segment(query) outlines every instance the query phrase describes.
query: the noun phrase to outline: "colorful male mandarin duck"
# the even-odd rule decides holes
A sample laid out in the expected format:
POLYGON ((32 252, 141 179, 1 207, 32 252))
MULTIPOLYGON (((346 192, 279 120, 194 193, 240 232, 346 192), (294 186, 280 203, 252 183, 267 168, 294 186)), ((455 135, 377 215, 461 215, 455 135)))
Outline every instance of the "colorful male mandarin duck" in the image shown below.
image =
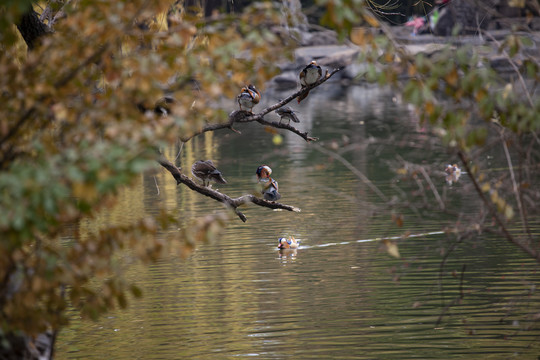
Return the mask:
POLYGON ((278 248, 281 249, 296 249, 299 247, 300 243, 300 241, 298 241, 292 236, 291 235, 288 239, 284 238, 279 238, 278 241, 278 248))
MULTIPOLYGON (((316 61, 312 60, 310 64, 305 67, 299 74, 300 82, 302 89, 310 86, 317 82, 322 76, 322 71, 321 67, 317 65, 316 61)), ((298 98, 298 104, 309 95, 309 89, 305 93, 301 94, 298 98)))
POLYGON ((282 120, 288 120, 289 124, 291 120, 296 123, 300 122, 300 121, 296 115, 294 110, 287 106, 284 106, 274 111, 280 116, 280 124, 282 120))
POLYGON ((278 191, 278 184, 275 180, 270 177, 272 171, 270 167, 266 165, 262 165, 257 168, 256 173, 258 182, 261 186, 261 192, 265 200, 272 201, 276 201, 280 199, 281 195, 278 191))
POLYGON ((257 104, 260 102, 261 96, 260 92, 258 91, 254 85, 250 84, 247 87, 251 94, 254 100, 254 103, 257 104))
POLYGON ((191 171, 194 176, 198 179, 203 182, 203 186, 208 187, 211 181, 222 184, 227 184, 227 181, 223 177, 220 171, 216 168, 211 160, 204 161, 200 160, 195 162, 192 166, 191 171))
POLYGON ((261 96, 260 92, 256 88, 254 85, 251 84, 241 89, 241 93, 237 96, 237 100, 239 104, 241 110, 245 110, 251 112, 253 107, 260 102, 261 96))
POLYGON ((455 164, 452 165, 448 164, 445 169, 446 176, 446 180, 449 185, 452 185, 453 182, 457 182, 459 179, 461 175, 461 169, 455 164))

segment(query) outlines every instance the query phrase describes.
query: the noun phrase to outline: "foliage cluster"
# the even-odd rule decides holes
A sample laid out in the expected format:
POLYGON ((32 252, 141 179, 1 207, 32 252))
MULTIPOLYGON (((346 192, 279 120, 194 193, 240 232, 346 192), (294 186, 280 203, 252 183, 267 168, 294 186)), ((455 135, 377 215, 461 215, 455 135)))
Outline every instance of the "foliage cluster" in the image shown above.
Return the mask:
POLYGON ((232 99, 247 82, 263 83, 277 71, 273 64, 284 55, 286 43, 268 29, 281 21, 279 7, 269 2, 255 3, 241 14, 220 15, 207 20, 196 11, 185 12, 181 6, 172 6, 170 1, 81 1, 59 2, 7 1, 0 8, 0 101, 3 105, 0 111, 0 218, 0 330, 5 334, 20 331, 32 335, 51 327, 55 329, 66 323, 65 310, 69 303, 81 311, 82 316, 94 318, 113 307, 125 307, 128 292, 137 297, 142 294, 137 287, 122 280, 120 267, 114 256, 116 249, 129 248, 140 261, 154 261, 172 248, 185 253, 194 242, 216 233, 223 224, 223 218, 201 219, 188 230, 171 234, 167 241, 159 240, 157 233, 178 222, 177 215, 164 211, 159 215, 145 217, 124 226, 103 225, 98 232, 91 234, 74 233, 71 242, 60 241, 63 231, 115 204, 119 190, 133 183, 144 171, 157 166, 158 149, 175 143, 179 137, 189 137, 209 121, 216 123, 227 121, 227 116, 215 104, 224 96, 232 99), (38 38, 38 43, 28 51, 16 26, 28 13, 46 26, 46 35, 38 38), (158 107, 170 115, 164 116, 153 110, 158 107), (90 281, 98 275, 98 283, 90 281))
MULTIPOLYGON (((533 34, 512 32, 502 41, 496 40, 489 32, 478 29, 479 34, 487 40, 481 47, 464 44, 457 46, 450 42, 431 54, 420 52, 414 55, 402 44, 396 41, 391 29, 381 22, 363 14, 357 17, 356 22, 363 20, 372 27, 379 28, 384 36, 372 36, 373 32, 364 28, 355 29, 352 39, 365 50, 363 60, 369 65, 364 77, 369 81, 396 88, 407 102, 413 105, 422 124, 431 128, 434 133, 438 134, 452 156, 461 163, 464 172, 472 180, 471 196, 477 197, 483 205, 480 215, 463 226, 463 232, 471 234, 470 229, 496 232, 540 263, 540 250, 528 224, 536 218, 539 211, 540 194, 534 185, 539 182, 540 138, 540 100, 535 93, 539 82, 540 57, 533 51, 537 45, 533 34), (500 151, 506 159, 507 166, 504 171, 493 171, 485 161, 486 151, 500 151), (500 72, 492 65, 503 62, 511 72, 500 72)), ((405 173, 408 179, 416 183, 419 178, 425 178, 425 188, 429 188, 429 178, 418 172, 419 167, 401 168, 396 171, 400 177, 405 173)), ((441 196, 434 190, 432 195, 433 203, 439 206, 441 196)), ((402 204, 410 204, 412 199, 402 199, 402 204)), ((444 164, 432 164, 439 167, 444 171, 444 164)))

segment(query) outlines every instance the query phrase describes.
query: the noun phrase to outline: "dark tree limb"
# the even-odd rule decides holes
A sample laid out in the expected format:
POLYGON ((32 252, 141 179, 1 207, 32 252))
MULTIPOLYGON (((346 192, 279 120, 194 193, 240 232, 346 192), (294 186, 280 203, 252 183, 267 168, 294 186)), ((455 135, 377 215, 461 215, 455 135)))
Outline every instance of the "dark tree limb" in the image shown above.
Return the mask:
POLYGON ((251 203, 256 205, 273 209, 281 209, 296 212, 300 212, 301 210, 293 206, 283 204, 269 201, 259 198, 253 195, 244 195, 237 198, 232 198, 216 190, 206 187, 200 186, 191 179, 182 173, 182 171, 162 155, 157 159, 158 163, 171 173, 177 182, 177 185, 181 183, 185 185, 194 191, 211 198, 224 204, 228 207, 232 209, 243 222, 247 221, 247 218, 238 208, 243 205, 251 203))
POLYGON ((301 137, 308 142, 317 140, 316 138, 308 136, 307 132, 302 132, 289 124, 285 124, 272 121, 268 121, 264 120, 264 116, 273 111, 285 105, 302 94, 322 84, 332 77, 336 73, 342 69, 335 69, 330 72, 327 69, 325 76, 321 77, 321 79, 312 85, 307 87, 304 87, 279 102, 264 109, 260 112, 256 114, 241 110, 233 111, 229 116, 229 121, 225 123, 207 124, 197 131, 186 137, 182 137, 181 140, 185 142, 196 136, 209 131, 213 131, 223 129, 230 129, 236 132, 239 132, 232 127, 236 123, 258 122, 264 125, 276 128, 280 128, 291 131, 301 137))
POLYGON ((30 4, 28 11, 23 14, 18 24, 16 24, 18 29, 20 33, 27 45, 28 50, 32 50, 36 45, 38 40, 43 36, 50 33, 50 29, 41 21, 39 16, 37 12, 36 13, 30 4))
POLYGON ((289 124, 280 123, 280 122, 271 121, 267 121, 262 118, 256 120, 260 123, 260 124, 276 128, 280 128, 288 130, 296 134, 301 137, 307 142, 313 141, 317 141, 319 139, 317 138, 308 136, 308 132, 302 132, 297 129, 289 124))
MULTIPOLYGON (((213 123, 207 124, 189 136, 179 138, 182 142, 186 142, 196 136, 209 131, 214 131, 224 129, 229 129, 235 132, 240 132, 232 127, 236 123, 240 123, 257 122, 263 125, 271 127, 284 129, 296 134, 308 142, 318 140, 309 136, 307 132, 302 132, 292 125, 274 121, 268 121, 264 119, 265 115, 285 105, 299 96, 324 83, 341 69, 335 69, 330 72, 327 70, 324 76, 311 86, 304 87, 279 102, 264 109, 260 112, 256 114, 242 110, 236 110, 230 113, 228 122, 224 123, 213 123)), ((236 214, 244 223, 248 219, 238 208, 243 205, 250 203, 260 206, 275 209, 281 209, 290 211, 299 212, 300 209, 292 206, 265 200, 250 194, 241 196, 237 198, 232 198, 220 192, 210 188, 201 186, 182 173, 183 172, 161 154, 157 161, 162 166, 174 177, 178 184, 183 184, 192 190, 222 203, 233 210, 236 214)))
POLYGON ((486 197, 472 171, 469 165, 469 161, 465 155, 459 150, 458 155, 466 172, 469 176, 479 197, 485 205, 499 227, 502 233, 507 240, 518 247, 538 262, 540 264, 540 252, 533 248, 523 241, 521 241, 510 234, 505 222, 502 218, 495 205, 486 197))

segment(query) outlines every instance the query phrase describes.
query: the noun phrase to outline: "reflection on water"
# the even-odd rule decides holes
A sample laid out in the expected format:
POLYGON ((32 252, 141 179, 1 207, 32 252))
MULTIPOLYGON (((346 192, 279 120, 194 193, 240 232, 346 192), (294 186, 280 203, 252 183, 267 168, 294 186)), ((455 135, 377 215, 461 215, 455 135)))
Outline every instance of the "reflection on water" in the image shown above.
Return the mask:
MULTIPOLYGON (((458 244, 440 271, 442 257, 456 240, 451 233, 440 231, 455 220, 433 216, 421 221, 413 214, 406 214, 400 228, 380 205, 380 199, 367 185, 341 163, 292 134, 283 133, 284 141, 279 147, 272 144, 272 136, 253 123, 241 128, 242 134, 219 132, 198 137, 184 146, 177 161, 186 169, 197 159, 213 159, 229 182, 218 189, 234 197, 253 191, 255 170, 262 162, 271 166, 280 186, 282 202, 302 208, 300 214, 249 206, 242 209, 249 221, 245 224, 234 218, 221 239, 201 245, 187 260, 174 259, 145 267, 135 265, 126 270, 128 278, 138 282, 144 290, 144 299, 133 301, 127 310, 115 312, 95 323, 73 317, 71 326, 59 335, 56 359, 225 359, 230 358, 293 359, 534 359, 540 354, 539 333, 532 315, 540 308, 535 286, 538 282, 537 266, 501 239, 483 235, 458 244), (290 236, 302 240, 299 250, 279 252, 276 239, 290 236), (402 259, 395 259, 386 253, 382 238, 398 243, 402 259), (406 232, 414 235, 401 238, 406 232)), ((299 108, 300 127, 326 146, 340 145, 335 150, 386 194, 391 194, 392 164, 397 154, 408 161, 453 163, 421 127, 414 116, 389 92, 370 87, 335 88, 325 92, 317 88, 299 108)), ((222 209, 218 203, 178 186, 164 170, 145 176, 137 189, 125 191, 126 211, 109 214, 107 221, 126 221, 145 212, 158 212, 161 206, 179 210, 185 220, 222 209)), ((460 183, 448 188, 442 175, 436 186, 452 194, 454 207, 475 210, 475 204, 459 196, 460 183)), ((168 158, 175 159, 179 149, 168 149, 168 158)), ((539 223, 532 228, 538 235, 539 223)))

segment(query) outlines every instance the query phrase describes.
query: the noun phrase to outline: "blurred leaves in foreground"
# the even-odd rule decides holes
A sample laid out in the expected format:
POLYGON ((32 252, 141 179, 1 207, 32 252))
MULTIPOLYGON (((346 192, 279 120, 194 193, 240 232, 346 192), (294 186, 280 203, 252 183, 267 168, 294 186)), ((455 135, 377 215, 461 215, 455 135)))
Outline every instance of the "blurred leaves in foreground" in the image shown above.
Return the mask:
POLYGON ((67 322, 65 310, 69 304, 79 310, 82 316, 94 318, 115 307, 125 308, 129 294, 139 297, 142 290, 122 278, 122 259, 117 256, 119 250, 128 250, 139 261, 150 262, 172 253, 186 257, 197 242, 217 237, 229 214, 210 215, 184 228, 179 215, 164 209, 161 214, 144 216, 133 223, 122 225, 103 224, 96 232, 79 231, 80 224, 94 219, 117 204, 119 193, 155 166, 158 149, 173 145, 180 137, 187 137, 206 123, 227 121, 226 114, 215 105, 222 97, 235 98, 238 89, 247 83, 262 84, 276 73, 275 63, 288 56, 290 41, 274 34, 270 29, 281 22, 280 5, 269 2, 256 2, 239 14, 220 14, 206 19, 195 9, 187 10, 168 1, 85 1, 49 2, 9 1, 0 6, 0 162, 0 251, 0 329, 3 334, 23 332, 32 336, 49 328, 57 329, 67 322), (27 47, 20 35, 37 23, 46 26, 31 48, 27 47), (168 117, 155 112, 156 105, 167 106, 168 117), (62 236, 64 229, 73 229, 67 242, 62 236))

